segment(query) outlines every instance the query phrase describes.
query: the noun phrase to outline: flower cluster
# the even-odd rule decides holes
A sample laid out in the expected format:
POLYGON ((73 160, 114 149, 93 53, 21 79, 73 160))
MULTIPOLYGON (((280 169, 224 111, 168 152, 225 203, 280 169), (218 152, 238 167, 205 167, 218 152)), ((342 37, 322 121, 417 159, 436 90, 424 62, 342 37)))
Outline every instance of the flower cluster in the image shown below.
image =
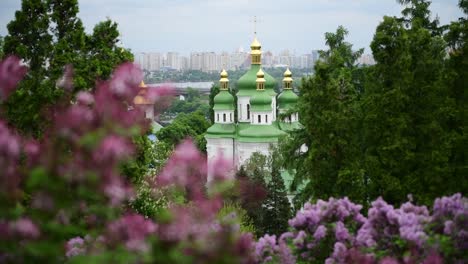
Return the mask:
POLYGON ((327 201, 318 200, 315 204, 307 203, 304 207, 294 218, 289 221, 292 231, 283 234, 278 240, 273 236, 265 235, 256 243, 255 256, 258 263, 276 263, 288 252, 301 261, 332 264, 345 263, 442 263, 448 261, 455 263, 462 263, 466 256, 468 242, 468 199, 463 197, 459 193, 449 197, 443 197, 435 200, 432 216, 427 206, 417 206, 411 202, 407 202, 396 208, 379 198, 373 202, 365 218, 360 212, 362 206, 351 203, 347 198, 341 199, 331 198, 327 201), (443 249, 448 238, 451 249, 446 253, 443 249), (287 250, 280 250, 280 246, 290 246, 287 250))

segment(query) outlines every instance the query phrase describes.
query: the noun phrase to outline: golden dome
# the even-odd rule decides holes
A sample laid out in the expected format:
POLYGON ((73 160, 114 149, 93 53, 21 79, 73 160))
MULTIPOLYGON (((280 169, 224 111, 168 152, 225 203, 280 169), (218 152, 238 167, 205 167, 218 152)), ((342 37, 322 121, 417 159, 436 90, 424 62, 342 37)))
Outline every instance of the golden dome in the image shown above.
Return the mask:
POLYGON ((144 88, 142 87, 147 87, 143 80, 140 82, 140 83, 139 87, 144 88))
POLYGON ((259 89, 263 90, 264 89, 263 84, 267 81, 264 78, 264 73, 261 68, 260 68, 258 72, 257 73, 257 77, 256 81, 257 85, 257 90, 259 89), (260 87, 259 84, 262 84, 260 87))
POLYGON ((288 67, 287 69, 284 73, 284 77, 292 77, 292 73, 289 69, 288 67))
POLYGON ((258 77, 256 78, 264 78, 264 73, 260 67, 259 71, 258 71, 256 76, 258 77))
POLYGON ((220 75, 222 79, 223 78, 227 78, 228 76, 228 74, 225 69, 223 69, 220 75))
POLYGON ((251 44, 251 49, 253 50, 257 50, 261 49, 261 45, 259 41, 257 40, 256 35, 252 43, 251 44))

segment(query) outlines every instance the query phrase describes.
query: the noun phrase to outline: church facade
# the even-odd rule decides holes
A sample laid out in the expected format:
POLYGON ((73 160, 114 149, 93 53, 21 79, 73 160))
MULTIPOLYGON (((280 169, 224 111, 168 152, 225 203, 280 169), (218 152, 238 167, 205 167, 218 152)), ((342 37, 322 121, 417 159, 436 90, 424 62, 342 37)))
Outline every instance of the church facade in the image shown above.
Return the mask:
MULTIPOLYGON (((220 92, 214 97, 214 124, 207 131, 205 137, 207 141, 208 168, 221 154, 224 159, 230 160, 236 169, 242 166, 254 152, 259 152, 265 155, 269 155, 270 145, 278 143, 278 138, 289 131, 300 127, 298 113, 291 111, 297 102, 298 96, 292 91, 292 74, 288 68, 284 74, 282 93, 278 95, 275 91, 278 82, 261 68, 261 46, 256 37, 251 45, 251 68, 237 81, 237 94, 231 95, 228 74, 224 69, 221 73, 220 92), (281 119, 277 116, 288 113, 286 117, 281 119)), ((208 182, 212 174, 208 172, 208 182)))

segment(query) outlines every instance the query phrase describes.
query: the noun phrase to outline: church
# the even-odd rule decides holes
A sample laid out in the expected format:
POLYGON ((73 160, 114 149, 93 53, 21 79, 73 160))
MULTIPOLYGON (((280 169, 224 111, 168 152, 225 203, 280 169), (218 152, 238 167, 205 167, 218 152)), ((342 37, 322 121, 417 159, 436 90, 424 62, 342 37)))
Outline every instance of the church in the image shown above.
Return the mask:
MULTIPOLYGON (((270 145, 278 143, 278 138, 287 132, 300 127, 298 112, 289 113, 297 103, 298 97, 292 90, 292 72, 288 68, 284 74, 282 93, 278 95, 275 91, 278 82, 261 68, 261 45, 255 36, 251 46, 251 67, 237 82, 237 92, 234 97, 230 92, 228 74, 224 69, 221 73, 220 86, 220 92, 215 96, 213 109, 214 113, 214 124, 206 132, 208 164, 208 168, 211 168, 210 164, 220 155, 232 162, 235 168, 240 168, 250 157, 253 153, 258 152, 268 156, 270 145), (287 117, 280 119, 279 114, 290 113, 287 117)), ((208 171, 208 182, 212 179, 208 171)))

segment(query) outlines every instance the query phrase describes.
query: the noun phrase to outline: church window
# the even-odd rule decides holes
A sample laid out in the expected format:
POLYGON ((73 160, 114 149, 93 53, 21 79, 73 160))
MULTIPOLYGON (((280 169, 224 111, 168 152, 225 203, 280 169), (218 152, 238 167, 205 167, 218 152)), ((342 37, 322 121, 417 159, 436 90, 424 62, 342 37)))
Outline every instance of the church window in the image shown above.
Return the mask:
POLYGON ((230 113, 230 122, 232 122, 232 113, 230 113))
POLYGON ((268 115, 265 115, 265 122, 268 123, 268 115))
POLYGON ((223 117, 223 122, 226 122, 226 114, 224 112, 223 117))
POLYGON ((217 120, 219 123, 219 112, 217 115, 217 120))
POLYGON ((247 104, 247 119, 250 119, 250 104, 247 104))
POLYGON ((258 115, 258 123, 261 123, 261 115, 258 115))

